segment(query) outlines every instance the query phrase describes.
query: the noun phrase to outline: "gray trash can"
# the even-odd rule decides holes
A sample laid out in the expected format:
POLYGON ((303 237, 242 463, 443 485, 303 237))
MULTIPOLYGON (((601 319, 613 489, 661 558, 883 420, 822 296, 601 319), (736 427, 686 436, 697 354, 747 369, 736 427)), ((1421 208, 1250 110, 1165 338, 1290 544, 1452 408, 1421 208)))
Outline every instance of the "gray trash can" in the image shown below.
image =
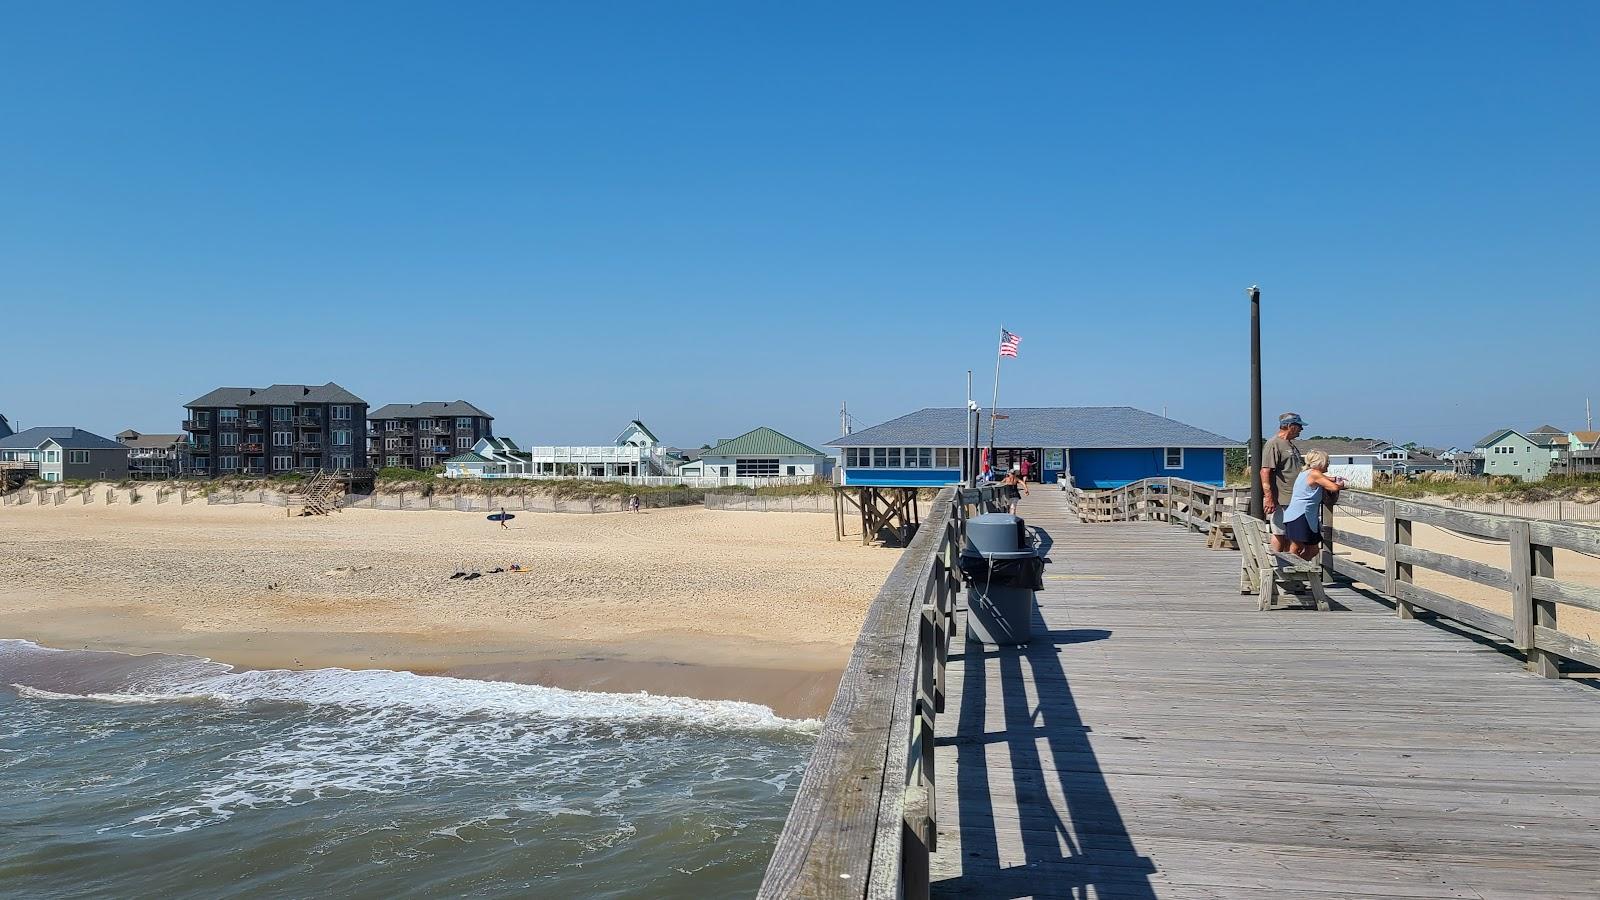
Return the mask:
POLYGON ((1018 645, 1030 642, 1036 590, 1042 588, 1042 562, 1020 517, 1002 512, 975 516, 967 522, 966 543, 962 550, 961 567, 967 581, 967 640, 992 645, 1018 645))

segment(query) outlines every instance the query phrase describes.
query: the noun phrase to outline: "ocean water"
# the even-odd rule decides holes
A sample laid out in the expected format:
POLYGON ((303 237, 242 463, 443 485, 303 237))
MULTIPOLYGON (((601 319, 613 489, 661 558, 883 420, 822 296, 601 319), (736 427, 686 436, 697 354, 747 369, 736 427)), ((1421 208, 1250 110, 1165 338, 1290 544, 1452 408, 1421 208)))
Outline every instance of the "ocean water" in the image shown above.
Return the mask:
POLYGON ((817 723, 781 719, 764 707, 741 703, 584 692, 384 671, 245 671, 195 658, 51 650, 28 642, 0 642, 0 897, 736 897, 753 895, 812 746, 817 723))

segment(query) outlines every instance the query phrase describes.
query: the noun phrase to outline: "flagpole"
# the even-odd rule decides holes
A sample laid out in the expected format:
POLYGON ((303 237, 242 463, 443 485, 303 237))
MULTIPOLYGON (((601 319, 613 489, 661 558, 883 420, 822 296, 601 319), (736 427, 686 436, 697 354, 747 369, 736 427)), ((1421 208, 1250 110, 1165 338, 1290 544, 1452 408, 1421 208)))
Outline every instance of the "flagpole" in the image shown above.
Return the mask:
POLYGON ((993 400, 991 405, 989 446, 991 471, 995 463, 994 454, 995 428, 995 414, 998 401, 998 384, 1001 360, 1000 347, 1004 340, 1005 330, 1002 326, 997 344, 997 350, 993 394, 993 400))

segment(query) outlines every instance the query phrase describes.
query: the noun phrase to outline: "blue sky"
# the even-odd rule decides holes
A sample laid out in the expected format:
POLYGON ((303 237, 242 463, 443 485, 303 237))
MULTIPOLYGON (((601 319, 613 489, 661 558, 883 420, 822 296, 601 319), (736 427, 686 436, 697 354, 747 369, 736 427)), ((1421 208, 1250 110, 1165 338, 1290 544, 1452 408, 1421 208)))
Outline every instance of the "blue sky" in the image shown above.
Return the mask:
POLYGON ((926 405, 960 405, 968 367, 987 398, 999 325, 1023 335, 1021 359, 1006 362, 1001 405, 1135 405, 1239 438, 1247 435, 1247 285, 1260 283, 1266 307, 1267 408, 1298 408, 1318 431, 1460 444, 1501 425, 1582 427, 1584 397, 1599 397, 1596 282, 1600 272, 1600 6, 1589 4, 828 4, 7 4, 0 27, 0 307, 5 308, 0 410, 23 423, 175 431, 184 402, 216 386, 335 380, 374 403, 466 398, 496 413, 499 430, 527 443, 602 441, 640 415, 668 442, 693 446, 766 424, 813 443, 836 436, 840 401, 866 426, 926 405))

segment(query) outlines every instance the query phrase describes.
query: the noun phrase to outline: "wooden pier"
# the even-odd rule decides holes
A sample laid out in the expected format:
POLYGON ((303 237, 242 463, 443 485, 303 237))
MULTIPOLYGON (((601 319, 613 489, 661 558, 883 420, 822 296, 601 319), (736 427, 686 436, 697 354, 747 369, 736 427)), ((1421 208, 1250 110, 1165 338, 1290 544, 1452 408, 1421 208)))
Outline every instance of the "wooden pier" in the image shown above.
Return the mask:
MULTIPOLYGON (((938 608, 951 574, 944 564, 964 515, 945 493, 911 546, 874 607, 903 622, 901 640, 879 641, 852 663, 763 885, 763 896, 892 897, 1541 898, 1600 897, 1600 691, 1573 673, 1589 650, 1567 638, 1566 677, 1553 679, 1547 651, 1519 646, 1518 634, 1549 638, 1548 627, 1506 628, 1504 637, 1443 616, 1411 621, 1412 605, 1342 580, 1328 588, 1334 611, 1258 610, 1255 598, 1240 595, 1240 553, 1209 548, 1199 531, 1227 512, 1226 499, 1174 491, 1168 486, 1108 501, 1173 521, 1080 521, 1100 516, 1070 493, 1036 489, 1021 509, 1051 559, 1029 647, 994 649, 966 643, 959 593, 945 620, 938 608)), ((1515 569, 1515 550, 1507 579, 1533 584, 1526 605, 1552 593, 1582 603, 1594 599, 1581 587, 1515 569)), ((1406 585, 1410 569, 1388 572, 1351 572, 1368 583, 1406 585)), ((1535 528, 1535 540, 1588 541, 1580 525, 1571 535, 1535 528)), ((1476 527, 1520 537, 1524 526, 1484 521, 1476 527)), ((1397 586, 1407 598, 1446 605, 1438 594, 1397 586)), ((1391 549, 1388 557, 1450 565, 1449 561, 1391 549)), ((888 623, 869 619, 863 641, 888 623)))

